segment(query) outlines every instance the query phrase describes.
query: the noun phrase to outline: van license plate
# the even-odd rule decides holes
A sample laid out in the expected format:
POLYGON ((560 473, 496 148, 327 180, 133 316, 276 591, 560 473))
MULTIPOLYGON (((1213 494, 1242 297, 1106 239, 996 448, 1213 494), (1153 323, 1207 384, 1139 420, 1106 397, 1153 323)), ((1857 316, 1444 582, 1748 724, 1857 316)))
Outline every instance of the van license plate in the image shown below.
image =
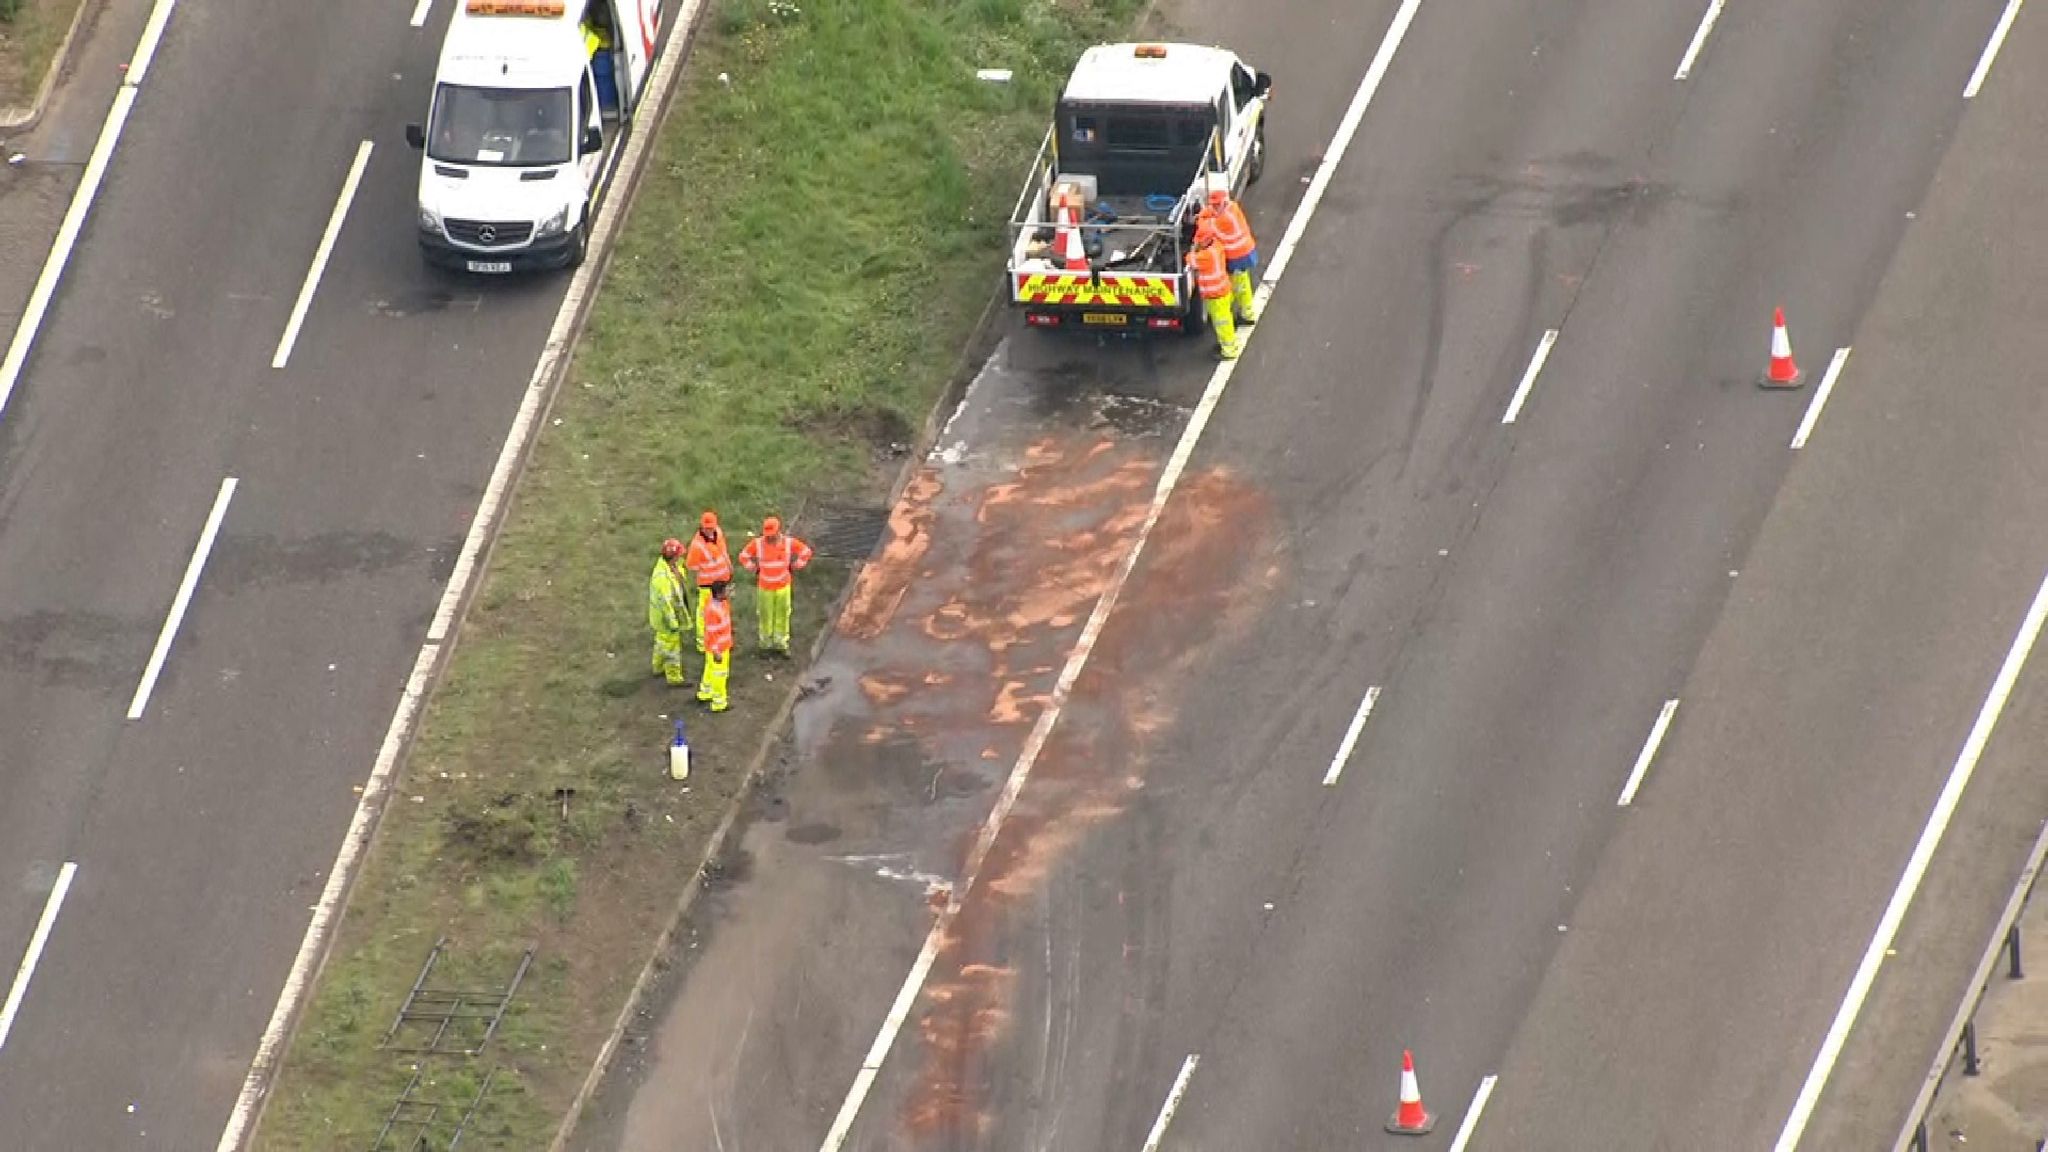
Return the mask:
POLYGON ((1084 313, 1082 318, 1085 325, 1126 326, 1129 321, 1129 315, 1121 313, 1084 313))
POLYGON ((470 273, 491 274, 511 273, 512 268, 511 262, 506 261, 480 261, 472 260, 467 262, 467 268, 470 273))

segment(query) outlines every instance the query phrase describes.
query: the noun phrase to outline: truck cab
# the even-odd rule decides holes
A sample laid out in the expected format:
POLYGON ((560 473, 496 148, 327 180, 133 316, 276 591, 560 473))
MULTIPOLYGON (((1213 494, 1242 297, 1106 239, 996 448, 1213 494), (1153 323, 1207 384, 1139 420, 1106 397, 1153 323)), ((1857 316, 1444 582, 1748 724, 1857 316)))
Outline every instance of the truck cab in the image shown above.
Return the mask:
POLYGON ((1252 68, 1227 49, 1188 44, 1126 43, 1093 46, 1079 59, 1054 109, 1054 120, 1010 222, 1014 233, 1008 269, 1012 299, 1033 327, 1171 331, 1199 331, 1202 313, 1185 258, 1208 184, 1222 182, 1236 195, 1262 175, 1265 161, 1265 113, 1272 85, 1270 76, 1252 68), (1077 233, 1085 268, 1070 242, 1077 233))
POLYGON ((438 62, 425 125, 408 125, 407 142, 424 153, 418 187, 418 239, 429 264, 480 275, 576 266, 586 253, 590 226, 646 91, 660 28, 660 0, 463 0, 451 19, 438 62))

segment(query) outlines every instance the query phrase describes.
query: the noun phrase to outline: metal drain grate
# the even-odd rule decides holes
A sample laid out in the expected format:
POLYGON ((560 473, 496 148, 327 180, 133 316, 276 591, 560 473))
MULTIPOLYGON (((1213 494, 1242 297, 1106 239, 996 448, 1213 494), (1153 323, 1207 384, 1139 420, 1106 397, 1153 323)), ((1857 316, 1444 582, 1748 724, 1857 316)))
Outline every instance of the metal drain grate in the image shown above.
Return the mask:
POLYGON ((526 948, 508 985, 502 989, 464 990, 428 987, 436 966, 446 952, 446 936, 436 941, 416 981, 379 1046, 396 1051, 416 1053, 476 1055, 492 1040, 531 965, 534 949, 526 948), (397 1044, 402 1029, 407 1029, 406 1043, 397 1044), (431 1031, 421 1043, 421 1032, 431 1031))
POLYGON ((821 556, 848 562, 864 561, 871 557, 888 531, 890 513, 887 508, 861 507, 829 507, 819 509, 809 518, 811 522, 796 530, 821 556))

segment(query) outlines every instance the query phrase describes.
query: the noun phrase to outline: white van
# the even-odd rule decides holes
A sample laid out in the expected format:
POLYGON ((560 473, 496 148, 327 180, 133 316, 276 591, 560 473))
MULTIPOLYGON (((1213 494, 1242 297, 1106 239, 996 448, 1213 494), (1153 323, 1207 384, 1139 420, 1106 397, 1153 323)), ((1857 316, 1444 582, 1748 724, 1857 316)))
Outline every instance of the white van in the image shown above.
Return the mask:
POLYGON ((407 141, 424 152, 418 190, 418 235, 424 257, 434 265, 483 274, 576 266, 585 255, 590 225, 621 152, 620 145, 643 100, 661 32, 661 0, 463 0, 451 20, 440 55, 426 125, 407 125, 407 141))

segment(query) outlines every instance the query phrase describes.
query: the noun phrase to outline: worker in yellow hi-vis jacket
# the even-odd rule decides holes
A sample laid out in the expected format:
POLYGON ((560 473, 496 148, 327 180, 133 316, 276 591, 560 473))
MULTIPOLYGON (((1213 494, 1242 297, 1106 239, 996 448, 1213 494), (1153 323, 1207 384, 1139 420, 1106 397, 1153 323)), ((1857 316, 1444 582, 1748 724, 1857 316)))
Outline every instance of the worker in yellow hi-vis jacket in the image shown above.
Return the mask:
POLYGON ((681 562, 685 548, 679 540, 672 538, 664 541, 649 581, 648 604, 649 625, 654 635, 652 664, 654 673, 663 676, 670 686, 679 686, 686 682, 682 658, 682 634, 693 618, 688 605, 685 574, 681 562))

